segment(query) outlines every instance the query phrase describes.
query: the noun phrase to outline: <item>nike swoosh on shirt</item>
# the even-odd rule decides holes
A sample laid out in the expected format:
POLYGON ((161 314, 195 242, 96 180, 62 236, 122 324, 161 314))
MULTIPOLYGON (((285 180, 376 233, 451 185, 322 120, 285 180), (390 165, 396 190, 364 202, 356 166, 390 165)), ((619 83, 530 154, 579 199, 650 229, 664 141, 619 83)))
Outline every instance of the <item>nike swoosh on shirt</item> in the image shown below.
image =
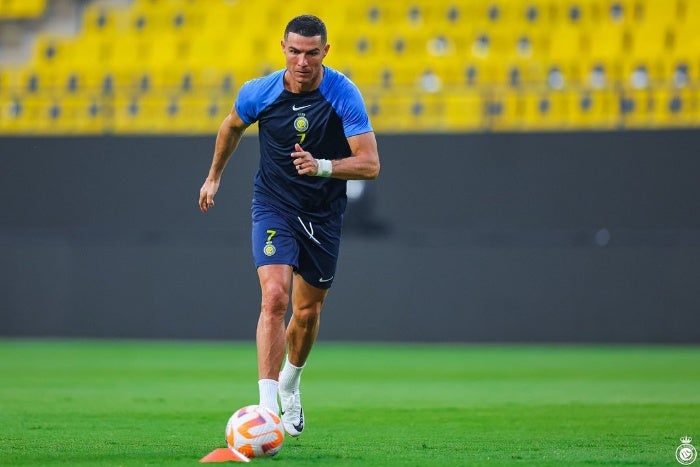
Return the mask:
POLYGON ((297 111, 305 109, 312 106, 313 105, 306 105, 298 107, 295 106, 297 105, 293 105, 292 107, 293 111, 297 111))
POLYGON ((334 277, 335 276, 331 276, 331 277, 327 279, 321 278, 320 277, 318 281, 322 283, 324 282, 328 282, 331 281, 334 277))

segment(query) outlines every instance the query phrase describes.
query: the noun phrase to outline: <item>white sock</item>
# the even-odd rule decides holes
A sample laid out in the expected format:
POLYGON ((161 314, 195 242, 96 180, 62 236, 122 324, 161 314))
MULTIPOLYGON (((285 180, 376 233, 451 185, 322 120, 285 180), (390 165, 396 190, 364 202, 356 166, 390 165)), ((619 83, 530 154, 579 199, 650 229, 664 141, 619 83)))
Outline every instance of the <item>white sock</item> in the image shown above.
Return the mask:
POLYGON ((271 409, 275 414, 279 414, 279 407, 277 398, 278 390, 278 382, 271 379, 262 379, 258 381, 259 388, 260 400, 259 405, 271 409))
POLYGON ((279 387, 288 392, 298 391, 302 372, 305 366, 305 364, 300 367, 295 366, 289 362, 288 358, 287 358, 280 374, 279 387))

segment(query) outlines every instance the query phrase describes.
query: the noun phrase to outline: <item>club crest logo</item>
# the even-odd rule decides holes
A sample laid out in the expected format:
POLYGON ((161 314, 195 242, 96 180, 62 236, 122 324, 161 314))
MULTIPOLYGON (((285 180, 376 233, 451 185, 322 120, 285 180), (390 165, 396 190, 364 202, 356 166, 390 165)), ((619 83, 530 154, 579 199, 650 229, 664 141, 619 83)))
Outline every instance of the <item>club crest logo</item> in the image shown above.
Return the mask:
POLYGON ((273 256, 276 252, 276 248, 271 242, 267 242, 263 248, 263 251, 266 256, 273 256))
POLYGON ((273 229, 269 229, 265 232, 268 234, 266 242, 263 248, 263 252, 267 257, 273 256, 276 252, 276 248, 273 244, 272 241, 277 233, 277 231, 273 229))
POLYGON ((294 127, 297 132, 303 133, 307 131, 309 127, 309 122, 303 114, 300 114, 294 121, 294 127))
POLYGON ((691 444, 692 438, 685 436, 680 439, 682 444, 677 447, 675 454, 678 462, 683 465, 688 465, 692 464, 696 461, 697 457, 697 451, 695 447, 691 444))

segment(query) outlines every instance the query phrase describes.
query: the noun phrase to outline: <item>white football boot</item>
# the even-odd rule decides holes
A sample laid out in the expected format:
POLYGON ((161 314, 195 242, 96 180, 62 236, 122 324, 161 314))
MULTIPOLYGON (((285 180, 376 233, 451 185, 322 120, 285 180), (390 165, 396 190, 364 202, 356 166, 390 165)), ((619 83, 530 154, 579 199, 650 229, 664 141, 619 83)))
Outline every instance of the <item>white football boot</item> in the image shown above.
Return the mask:
POLYGON ((297 390, 292 392, 284 392, 281 387, 279 391, 281 410, 281 418, 286 432, 291 436, 295 437, 300 435, 304 428, 304 416, 300 397, 301 393, 297 390))

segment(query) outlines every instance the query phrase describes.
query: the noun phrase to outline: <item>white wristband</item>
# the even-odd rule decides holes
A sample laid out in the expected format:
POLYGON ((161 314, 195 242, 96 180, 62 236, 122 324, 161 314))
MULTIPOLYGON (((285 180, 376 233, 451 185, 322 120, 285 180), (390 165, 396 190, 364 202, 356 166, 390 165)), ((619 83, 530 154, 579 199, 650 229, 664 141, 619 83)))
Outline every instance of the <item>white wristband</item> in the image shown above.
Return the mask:
POLYGON ((318 168, 317 171, 316 176, 321 177, 330 177, 332 173, 332 161, 325 159, 317 159, 318 168))

